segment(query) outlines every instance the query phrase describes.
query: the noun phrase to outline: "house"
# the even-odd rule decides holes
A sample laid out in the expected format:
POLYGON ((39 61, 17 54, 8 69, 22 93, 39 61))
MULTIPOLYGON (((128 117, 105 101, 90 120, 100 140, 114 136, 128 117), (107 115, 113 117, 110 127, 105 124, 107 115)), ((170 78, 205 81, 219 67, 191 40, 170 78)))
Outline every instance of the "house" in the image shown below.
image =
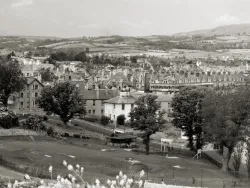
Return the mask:
POLYGON ((13 105, 10 106, 10 109, 15 112, 23 113, 32 112, 36 112, 41 111, 38 107, 36 103, 36 99, 39 97, 40 97, 41 92, 44 87, 44 86, 37 78, 29 77, 27 80, 25 88, 14 96, 13 97, 13 101, 14 101, 13 105), (11 109, 12 108, 14 109, 11 109))
POLYGON ((137 99, 135 96, 131 95, 130 91, 131 90, 126 88, 120 91, 120 95, 118 96, 105 101, 104 102, 104 106, 105 116, 109 117, 112 121, 116 122, 116 120, 118 116, 123 114, 128 121, 129 117, 129 114, 131 110, 134 106, 134 104, 137 99))
POLYGON ((83 87, 80 87, 80 93, 83 97, 84 98, 86 103, 85 102, 86 113, 89 115, 100 116, 104 115, 104 101, 115 97, 119 95, 119 91, 117 90, 100 89, 92 90, 88 90, 83 87))

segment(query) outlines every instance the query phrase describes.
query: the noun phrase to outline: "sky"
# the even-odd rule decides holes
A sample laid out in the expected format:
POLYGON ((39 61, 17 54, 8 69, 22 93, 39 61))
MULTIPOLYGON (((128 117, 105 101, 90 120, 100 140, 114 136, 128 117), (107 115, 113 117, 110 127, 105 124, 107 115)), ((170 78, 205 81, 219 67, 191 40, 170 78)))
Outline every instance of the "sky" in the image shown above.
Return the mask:
POLYGON ((250 0, 0 0, 0 35, 14 35, 37 36, 53 36, 70 38, 71 37, 116 35, 131 36, 164 35, 168 35, 176 33, 202 29, 210 29, 221 25, 250 23, 250 0))

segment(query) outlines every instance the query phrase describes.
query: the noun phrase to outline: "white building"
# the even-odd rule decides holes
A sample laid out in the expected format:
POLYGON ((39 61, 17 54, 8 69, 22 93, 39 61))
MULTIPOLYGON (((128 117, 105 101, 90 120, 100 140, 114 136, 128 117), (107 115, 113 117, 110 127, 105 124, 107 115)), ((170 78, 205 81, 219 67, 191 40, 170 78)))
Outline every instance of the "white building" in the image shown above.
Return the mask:
POLYGON ((129 114, 131 110, 134 106, 134 102, 138 99, 130 94, 130 89, 127 89, 120 92, 120 96, 104 101, 104 108, 105 116, 109 117, 112 121, 116 122, 118 116, 123 114, 125 116, 126 120, 126 121, 130 119, 129 114))

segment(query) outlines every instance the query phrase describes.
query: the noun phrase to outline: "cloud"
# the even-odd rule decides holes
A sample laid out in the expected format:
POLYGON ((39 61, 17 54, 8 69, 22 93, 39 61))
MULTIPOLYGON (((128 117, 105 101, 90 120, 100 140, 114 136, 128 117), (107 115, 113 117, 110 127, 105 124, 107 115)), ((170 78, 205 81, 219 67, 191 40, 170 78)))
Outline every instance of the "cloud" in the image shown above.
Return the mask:
POLYGON ((79 26, 81 28, 98 28, 102 25, 96 24, 85 24, 87 25, 79 26))
POLYGON ((123 24, 127 25, 134 28, 142 28, 142 25, 140 24, 135 23, 127 21, 128 20, 123 20, 122 23, 123 24))
POLYGON ((216 24, 221 25, 223 25, 236 24, 240 23, 240 21, 237 17, 226 14, 225 14, 221 16, 216 19, 216 24))
POLYGON ((143 20, 142 23, 144 25, 151 25, 153 23, 147 20, 143 20))
POLYGON ((23 7, 24 6, 28 6, 33 4, 33 0, 16 0, 13 2, 12 3, 10 6, 14 8, 23 7))

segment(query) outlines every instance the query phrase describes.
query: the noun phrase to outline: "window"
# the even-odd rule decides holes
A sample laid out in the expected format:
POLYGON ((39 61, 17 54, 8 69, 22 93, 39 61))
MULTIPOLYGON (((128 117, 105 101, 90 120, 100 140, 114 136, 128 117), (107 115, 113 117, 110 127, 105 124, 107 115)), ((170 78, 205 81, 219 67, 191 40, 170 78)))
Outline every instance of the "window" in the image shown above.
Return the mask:
POLYGON ((69 76, 69 80, 71 80, 71 76, 69 76))
POLYGON ((23 93, 22 94, 21 92, 20 97, 23 98, 23 93))
POLYGON ((28 91, 27 93, 27 98, 31 97, 30 96, 30 93, 28 91))
POLYGON ((27 108, 30 108, 30 103, 31 102, 27 101, 27 108))
POLYGON ((91 110, 89 110, 88 113, 91 114, 91 110))
POLYGON ((125 110, 125 104, 122 104, 122 110, 125 110))
POLYGON ((93 115, 95 115, 95 110, 93 110, 93 115))
POLYGON ((23 102, 20 102, 20 107, 23 108, 23 102))
POLYGON ((101 103, 102 107, 104 104, 104 100, 102 100, 101 103))
POLYGON ((95 106, 95 100, 93 100, 93 106, 95 106))
POLYGON ((135 108, 134 107, 134 104, 131 104, 131 109, 135 108))
POLYGON ((113 108, 115 109, 115 104, 113 104, 113 108))
POLYGON ((35 101, 33 101, 33 109, 35 106, 35 101))
POLYGON ((105 113, 104 112, 103 108, 102 110, 101 108, 101 114, 105 113))
POLYGON ((38 85, 33 85, 33 89, 37 90, 38 89, 38 85))
POLYGON ((35 93, 35 97, 38 97, 38 93, 36 91, 35 93))
POLYGON ((27 73, 27 77, 29 77, 29 73, 27 73))

